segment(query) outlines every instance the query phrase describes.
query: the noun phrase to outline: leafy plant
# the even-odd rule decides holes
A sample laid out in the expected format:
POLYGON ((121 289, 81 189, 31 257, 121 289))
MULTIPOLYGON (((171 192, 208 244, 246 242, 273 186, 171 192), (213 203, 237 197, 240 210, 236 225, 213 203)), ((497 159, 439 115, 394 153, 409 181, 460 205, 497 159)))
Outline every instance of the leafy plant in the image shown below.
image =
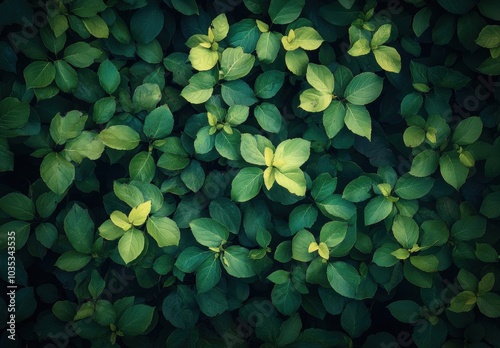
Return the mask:
POLYGON ((10 346, 13 334, 18 346, 167 347, 365 347, 414 345, 420 348, 497 346, 499 341, 500 293, 499 255, 500 153, 497 78, 500 73, 500 8, 495 0, 384 1, 368 0, 256 0, 203 2, 191 0, 75 0, 35 2, 6 0, 0 6, 0 71, 0 249, 4 282, 17 285, 15 309, 2 298, 0 308, 3 314, 1 346, 10 346), (15 312, 15 330, 7 324, 15 312))

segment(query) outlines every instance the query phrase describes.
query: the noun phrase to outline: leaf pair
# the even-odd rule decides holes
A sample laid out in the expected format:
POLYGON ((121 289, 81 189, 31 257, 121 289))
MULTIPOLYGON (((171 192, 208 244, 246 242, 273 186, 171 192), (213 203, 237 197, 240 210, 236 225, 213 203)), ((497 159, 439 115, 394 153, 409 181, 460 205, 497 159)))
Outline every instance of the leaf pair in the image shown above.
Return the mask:
POLYGON ((306 162, 309 157, 310 151, 310 142, 302 139, 288 139, 278 145, 276 149, 272 143, 266 138, 259 135, 254 136, 249 134, 243 134, 241 144, 241 155, 246 162, 257 165, 267 167, 265 171, 259 168, 243 168, 238 174, 233 181, 231 194, 233 199, 240 202, 246 201, 256 196, 260 190, 263 180, 267 190, 271 189, 275 181, 281 186, 285 188, 291 193, 301 196, 305 195, 306 185, 304 173, 300 170, 300 166, 306 162))

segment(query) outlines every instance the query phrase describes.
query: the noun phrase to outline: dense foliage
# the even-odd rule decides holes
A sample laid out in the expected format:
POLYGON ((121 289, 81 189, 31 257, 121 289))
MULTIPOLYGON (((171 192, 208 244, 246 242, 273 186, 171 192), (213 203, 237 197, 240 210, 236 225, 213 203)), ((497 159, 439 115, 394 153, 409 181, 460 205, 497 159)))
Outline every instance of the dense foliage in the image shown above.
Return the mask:
MULTIPOLYGON (((500 235, 500 117, 496 76, 500 75, 500 3, 496 0, 313 0, 216 0, 212 2, 189 0, 7 0, 0 3, 0 172, 0 241, 2 278, 7 289, 8 259, 15 258, 16 308, 15 343, 4 330, 0 346, 75 347, 391 347, 415 345, 420 348, 498 346, 500 339, 500 275, 498 250, 500 235), (15 233, 15 252, 7 247, 11 230, 15 233)), ((2 298, 0 328, 6 329, 8 302, 2 298)))

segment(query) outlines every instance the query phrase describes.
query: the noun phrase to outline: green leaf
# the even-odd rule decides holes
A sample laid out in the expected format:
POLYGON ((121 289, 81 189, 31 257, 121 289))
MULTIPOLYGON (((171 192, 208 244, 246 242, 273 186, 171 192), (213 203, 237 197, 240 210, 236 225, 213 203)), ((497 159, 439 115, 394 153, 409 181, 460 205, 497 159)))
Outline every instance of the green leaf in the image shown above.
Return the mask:
POLYGON ((388 41, 390 37, 392 28, 391 24, 382 24, 373 35, 370 45, 373 47, 376 47, 382 45, 388 41))
POLYGON ((132 223, 128 219, 127 215, 120 211, 113 211, 110 216, 110 220, 118 227, 120 227, 123 231, 127 231, 128 230, 132 227, 132 223))
POLYGON ((204 261, 200 265, 197 269, 196 274, 196 287, 198 294, 204 293, 212 289, 219 281, 221 277, 221 268, 219 259, 213 256, 209 257, 204 261))
POLYGON ((432 38, 435 45, 447 45, 450 41, 455 33, 456 27, 456 20, 454 15, 448 14, 444 14, 438 18, 436 23, 434 26, 432 33, 432 38))
POLYGON ((218 42, 226 38, 230 28, 225 13, 220 13, 212 22, 212 29, 214 36, 214 40, 218 42))
POLYGON ((91 35, 97 38, 108 38, 109 34, 109 29, 106 23, 101 17, 96 15, 96 16, 86 18, 82 18, 82 21, 85 27, 91 35))
POLYGON ((375 49, 373 51, 376 60, 380 67, 386 71, 390 72, 399 73, 401 69, 401 57, 397 51, 392 47, 382 45, 375 49))
POLYGON ((291 280, 289 280, 282 284, 276 284, 273 288, 271 295, 272 303, 281 314, 285 315, 291 315, 296 312, 299 308, 302 301, 301 294, 297 290, 291 280))
POLYGON ((290 214, 289 219, 289 225, 290 231, 293 235, 300 230, 306 228, 310 228, 315 222, 318 216, 318 212, 315 207, 311 204, 306 204, 295 207, 290 214))
POLYGON ((289 272, 282 270, 277 270, 270 274, 267 278, 268 279, 275 284, 282 284, 286 282, 290 279, 290 272, 289 272))
POLYGON ((180 170, 184 168, 188 165, 190 161, 187 153, 181 143, 180 138, 174 137, 170 137, 160 141, 164 146, 162 147, 164 152, 160 157, 157 163, 157 166, 168 170, 180 170))
POLYGON ((377 196, 369 201, 364 211, 364 216, 365 226, 371 225, 381 221, 385 219, 391 212, 393 207, 393 203, 389 201, 386 197, 382 196, 377 196))
MULTIPOLYGON (((400 111, 402 116, 406 117, 409 116, 417 115, 423 104, 423 98, 421 94, 416 92, 412 92, 412 93, 406 95, 403 99, 401 103, 400 111)), ((406 140, 405 143, 406 145, 406 140)))
POLYGON ((71 250, 66 252, 59 257, 55 263, 55 266, 64 271, 69 272, 74 272, 79 270, 86 266, 92 258, 92 255, 83 254, 73 250, 71 250))
POLYGON ((324 40, 321 36, 316 30, 311 27, 301 27, 293 31, 292 35, 290 32, 288 36, 283 36, 281 41, 286 51, 292 51, 298 48, 302 48, 304 50, 315 50, 319 48, 324 40))
POLYGON ((277 70, 270 70, 262 73, 256 78, 254 87, 255 95, 260 98, 264 99, 268 99, 274 97, 283 86, 285 73, 277 70))
POLYGON ((188 247, 181 251, 175 262, 175 266, 183 272, 187 273, 191 273, 197 270, 200 265, 206 260, 213 256, 215 254, 211 251, 203 251, 196 247, 188 247))
POLYGON ((159 41, 155 39, 150 42, 146 44, 137 44, 137 55, 146 62, 152 64, 157 64, 163 61, 163 51, 159 41))
POLYGON ((90 282, 88 286, 88 289, 93 299, 97 299, 104 289, 106 284, 104 280, 99 274, 96 270, 92 270, 90 282))
POLYGON ((66 300, 62 300, 54 303, 52 307, 52 312, 58 319, 63 321, 68 322, 72 321, 76 313, 77 304, 73 302, 66 300))
POLYGON ((8 97, 0 101, 0 130, 7 129, 12 129, 19 128, 25 125, 29 118, 30 112, 30 108, 29 103, 21 102, 16 98, 12 97, 8 97))
POLYGON ((410 174, 416 177, 425 177, 430 175, 434 173, 438 167, 439 159, 439 155, 436 151, 432 150, 425 150, 417 155, 413 160, 411 165, 411 169, 409 173, 410 174))
POLYGON ((345 240, 346 235, 348 230, 348 226, 347 222, 335 221, 329 221, 321 228, 320 235, 320 242, 325 243, 330 249, 335 247, 345 240))
POLYGON ((447 336, 448 329, 445 320, 438 320, 435 324, 427 325, 421 330, 414 330, 412 336, 411 336, 415 343, 417 347, 424 347, 435 348, 442 347, 445 343, 447 336))
POLYGON ((77 73, 66 61, 62 60, 57 60, 54 62, 55 72, 55 80, 56 84, 63 92, 70 93, 74 92, 76 90, 78 81, 78 77, 77 73))
POLYGON ((176 10, 187 16, 192 15, 198 15, 199 13, 198 7, 196 1, 194 0, 172 0, 172 4, 176 10))
POLYGON ((193 104, 200 104, 206 102, 212 95, 214 82, 212 78, 206 73, 199 73, 192 76, 189 80, 189 84, 182 90, 181 95, 183 97, 189 102, 193 104))
POLYGON ((136 259, 142 252, 144 248, 145 242, 144 234, 139 230, 135 228, 131 228, 123 234, 118 243, 118 250, 120 255, 126 264, 127 264, 136 259))
POLYGON ((407 300, 401 300, 390 303, 387 307, 391 313, 394 318, 403 323, 413 323, 415 318, 415 314, 419 314, 421 309, 420 305, 413 301, 407 300))
POLYGON ((262 142, 265 137, 259 136, 254 136, 250 134, 242 134, 241 139, 241 146, 240 148, 242 157, 246 162, 257 165, 266 165, 264 157, 263 151, 266 146, 262 142))
POLYGON ((365 105, 371 103, 379 97, 382 91, 383 85, 383 79, 379 77, 375 74, 370 72, 364 72, 354 77, 351 81, 347 86, 345 92, 345 98, 351 103, 355 105, 365 105))
POLYGON ((348 302, 341 315, 341 326, 351 337, 356 338, 361 336, 364 332, 370 328, 371 324, 371 318, 370 313, 363 302, 359 301, 355 301, 351 302, 348 302))
POLYGON ((77 163, 81 163, 84 158, 87 158, 91 160, 96 160, 100 158, 105 148, 105 146, 96 133, 84 131, 78 136, 68 141, 65 146, 64 153, 68 158, 77 163))
POLYGON ((193 192, 198 192, 202 186, 205 180, 205 173, 199 162, 194 160, 181 172, 181 179, 186 186, 193 192))
POLYGON ((257 56, 260 62, 264 63, 269 64, 274 62, 279 52, 281 46, 280 43, 280 37, 277 33, 271 32, 266 32, 261 34, 259 38, 256 46, 256 50, 257 56))
POLYGON ((271 19, 273 24, 287 24, 292 22, 299 17, 305 4, 305 0, 299 0, 291 2, 284 0, 271 0, 268 11, 269 15, 271 19))
POLYGON ((52 138, 57 145, 66 143, 66 141, 70 139, 75 138, 80 135, 85 126, 88 117, 84 115, 79 111, 74 110, 69 112, 63 117, 58 113, 55 115, 50 124, 50 134, 52 138))
POLYGON ((266 131, 272 133, 278 133, 282 126, 283 122, 281 114, 278 108, 274 104, 265 102, 256 106, 254 110, 254 114, 257 121, 262 128, 266 131))
POLYGON ((210 48, 200 47, 202 46, 198 46, 191 49, 188 58, 193 68, 199 71, 205 71, 209 70, 214 67, 217 63, 219 59, 218 53, 210 48))
POLYGON ((293 313, 288 319, 284 321, 280 328, 279 333, 276 339, 280 346, 285 346, 292 343, 296 341, 299 336, 301 332, 302 327, 302 323, 300 317, 298 313, 293 313))
POLYGON ((134 111, 137 112, 144 110, 148 111, 152 111, 156 107, 162 96, 161 91, 158 85, 154 83, 145 83, 135 88, 132 100, 133 101, 134 111))
POLYGON ((124 125, 114 125, 101 131, 99 135, 100 138, 105 145, 113 149, 118 150, 131 150, 135 148, 139 145, 140 139, 139 134, 135 130, 128 126, 124 125))
POLYGON ((418 269, 425 272, 436 272, 438 271, 439 259, 434 255, 417 255, 415 256, 411 256, 410 259, 411 264, 417 268, 418 269))
POLYGON ((73 66, 79 68, 84 68, 88 67, 93 64, 95 60, 101 56, 102 52, 98 49, 91 46, 85 42, 77 42, 70 45, 64 50, 64 60, 73 66))
POLYGON ((346 113, 346 110, 342 102, 336 100, 332 100, 329 106, 325 110, 323 114, 323 125, 325 129, 327 136, 331 139, 335 137, 340 131, 344 126, 344 121, 346 113))
POLYGON ((295 168, 287 168, 285 169, 279 169, 274 171, 275 179, 277 183, 281 186, 285 188, 290 192, 298 196, 304 196, 306 191, 306 182, 304 174, 301 169, 295 168))
POLYGON ((353 132, 353 133, 366 138, 371 141, 371 118, 369 113, 366 107, 347 103, 346 106, 346 113, 344 121, 347 128, 353 132))
POLYGON ((311 196, 315 202, 322 202, 326 199, 330 197, 330 196, 335 190, 337 186, 337 177, 333 178, 329 173, 322 173, 314 180, 312 185, 311 192, 311 196))
POLYGON ((444 222, 439 220, 428 220, 421 223, 421 228, 423 232, 421 238, 421 246, 425 247, 428 246, 439 246, 443 245, 448 241, 449 237, 449 232, 448 228, 444 222))
POLYGON ((255 61, 255 57, 248 53, 244 53, 242 47, 233 48, 229 47, 224 50, 222 54, 220 64, 222 72, 222 78, 228 81, 236 80, 241 78, 247 75, 253 67, 255 61))
POLYGON ((455 222, 451 228, 451 237, 457 240, 463 241, 467 241, 480 238, 485 234, 486 230, 486 219, 479 216, 469 216, 461 219, 455 222))
POLYGON ((93 119, 97 124, 101 124, 106 123, 111 120, 111 118, 115 115, 117 103, 115 97, 106 97, 99 100, 94 104, 93 109, 93 119))
POLYGON ((146 117, 144 121, 144 126, 143 130, 147 137, 151 139, 159 139, 164 138, 171 133, 174 126, 174 117, 172 113, 167 105, 163 105, 158 107, 149 113, 146 117))
POLYGON ((328 94, 332 94, 334 89, 334 77, 332 73, 326 66, 310 63, 307 67, 306 76, 307 82, 315 89, 321 92, 328 94))
POLYGON ((229 232, 227 228, 218 222, 212 219, 206 218, 200 218, 194 220, 189 223, 189 225, 195 238, 200 244, 208 247, 212 247, 216 248, 227 241, 229 236, 229 232))
POLYGON ((343 296, 349 298, 355 298, 356 293, 360 284, 361 280, 360 276, 357 270, 352 266, 345 262, 341 261, 336 261, 338 262, 329 263, 327 267, 327 277, 331 287, 338 293, 343 296))
POLYGON ((455 130, 453 134, 453 142, 458 145, 470 145, 478 140, 482 132, 483 125, 481 120, 478 116, 473 116, 465 119, 460 122, 455 130))
POLYGON ((500 295, 491 292, 487 292, 477 297, 477 304, 479 309, 481 313, 490 318, 500 318, 500 295))
POLYGON ((310 147, 311 143, 303 139, 297 138, 292 139, 288 139, 282 142, 278 145, 274 154, 274 159, 273 166, 281 170, 285 170, 293 168, 298 168, 306 162, 310 155, 310 147))
POLYGON ((261 188, 262 184, 263 170, 259 168, 246 167, 240 170, 240 171, 233 180, 231 190, 231 198, 235 201, 240 202, 244 202, 249 200, 256 196, 259 192, 261 188))
POLYGON ((101 0, 76 0, 71 3, 71 12, 77 16, 85 18, 94 16, 98 13, 104 11, 106 8, 106 4, 101 0))
POLYGON ((475 306, 478 299, 475 294, 471 291, 467 291, 460 292, 458 295, 451 299, 450 305, 447 310, 457 313, 468 312, 472 310, 475 306))
POLYGON ((210 216, 217 221, 226 227, 232 233, 237 234, 240 229, 241 221, 241 213, 239 209, 236 204, 227 198, 221 198, 223 197, 217 199, 210 202, 209 207, 210 216))
POLYGON ((288 69, 294 74, 298 76, 305 76, 306 74, 307 68, 309 61, 308 55, 304 50, 300 48, 292 51, 287 51, 285 55, 285 62, 288 69))
POLYGON ((384 243, 381 247, 376 250, 373 256, 373 262, 377 265, 381 267, 391 267, 400 262, 394 255, 394 252, 401 248, 397 243, 384 243))
POLYGON ((403 135, 403 139, 406 146, 408 147, 412 147, 412 148, 420 146, 425 140, 426 136, 426 132, 421 127, 417 126, 410 126, 410 127, 406 129, 403 135))
POLYGON ((237 278, 248 278, 254 276, 256 273, 254 269, 253 261, 249 257, 249 250, 243 247, 237 245, 233 245, 225 249, 222 258, 224 267, 228 273, 230 275, 237 278))
POLYGON ((500 205, 500 192, 495 192, 488 194, 483 200, 480 209, 481 214, 482 214, 491 219, 492 219, 496 218, 500 216, 500 211, 498 208, 500 205))
POLYGON ((311 243, 315 243, 316 241, 313 235, 309 231, 305 230, 301 230, 293 237, 292 244, 292 258, 298 261, 304 262, 308 262, 314 259, 316 255, 309 252, 309 247, 311 243))
POLYGON ((27 221, 33 220, 35 213, 35 207, 32 200, 23 194, 15 192, 4 195, 0 200, 0 209, 10 216, 16 219, 27 221))
POLYGON ((239 105, 235 105, 229 107, 225 120, 230 126, 236 126, 241 124, 245 122, 247 119, 249 115, 249 107, 247 106, 239 105))
POLYGON ((237 130, 231 130, 234 132, 231 134, 229 134, 224 131, 217 133, 215 140, 215 146, 217 150, 221 156, 231 160, 238 160, 242 157, 240 155, 241 133, 237 130))
POLYGON ((139 153, 133 157, 129 164, 129 168, 130 178, 133 180, 148 182, 151 182, 154 177, 156 169, 155 163, 153 158, 150 153, 144 151, 139 153))
POLYGON ((495 76, 500 75, 500 57, 492 58, 494 57, 489 57, 478 67, 477 68, 478 71, 486 75, 490 75, 495 76))
POLYGON ((394 188, 394 192, 401 198, 408 200, 419 199, 423 197, 428 194, 431 190, 434 184, 434 180, 430 178, 423 178, 415 177, 409 174, 405 174, 399 178, 394 188))
POLYGON ((146 225, 148 234, 152 236, 156 241, 159 247, 174 246, 178 246, 180 239, 180 231, 176 223, 172 220, 166 217, 162 217, 150 216, 147 221, 146 225))
POLYGON ((53 63, 49 62, 39 61, 35 61, 30 64, 24 69, 23 73, 27 88, 41 88, 50 85, 55 78, 56 70, 53 63))
POLYGON ((145 332, 153 320, 153 316, 155 308, 142 304, 136 304, 126 309, 120 317, 116 325, 119 330, 126 336, 137 336, 145 332))
POLYGON ((90 254, 91 252, 94 241, 94 224, 89 214, 87 209, 82 209, 78 204, 74 204, 64 219, 64 229, 69 241, 75 250, 84 254, 90 254))
POLYGON ((354 42, 354 43, 350 49, 348 51, 349 55, 356 57, 365 55, 369 53, 371 49, 370 46, 370 42, 365 38, 361 38, 354 42))
POLYGON ((150 42, 156 38, 162 30, 164 23, 164 13, 156 2, 152 2, 147 5, 134 12, 130 20, 130 31, 137 43, 146 44, 150 42))
POLYGON ((492 272, 485 274, 478 284, 478 295, 480 296, 483 294, 492 290, 495 283, 495 276, 493 272, 492 272))
POLYGON ((121 78, 118 70, 114 64, 110 61, 106 59, 100 64, 97 72, 100 84, 105 91, 109 94, 114 93, 118 87, 121 81, 121 78))
POLYGON ((300 98, 300 103, 299 107, 309 112, 320 112, 326 109, 330 104, 332 100, 332 95, 328 93, 321 92, 313 88, 305 90, 301 93, 300 98))
POLYGON ((457 190, 464 184, 467 178, 469 171, 467 167, 463 165, 459 159, 457 154, 453 152, 448 152, 443 154, 439 160, 440 172, 446 182, 452 186, 457 190))
POLYGON ((480 11, 483 16, 496 20, 500 20, 500 10, 498 6, 498 3, 494 0, 481 0, 478 4, 479 11, 480 11))
POLYGON ((72 184, 75 177, 75 167, 69 162, 63 158, 60 154, 53 152, 45 156, 40 166, 40 173, 42 179, 50 190, 57 194, 62 195, 72 184))
POLYGON ((319 203, 318 201, 317 204, 321 211, 327 216, 331 218, 337 217, 342 219, 347 220, 351 219, 356 213, 356 208, 354 204, 346 200, 344 200, 340 194, 333 194, 323 200, 319 203))
POLYGON ((479 46, 487 48, 495 48, 500 46, 500 26, 496 25, 485 25, 482 29, 479 35, 475 41, 479 46))
POLYGON ((36 239, 45 247, 50 249, 54 244, 56 241, 58 237, 58 233, 57 229, 53 224, 49 223, 41 223, 36 227, 35 231, 36 239))
POLYGON ((365 176, 360 177, 355 179, 345 186, 344 191, 343 190, 342 198, 354 203, 361 202, 371 197, 369 193, 372 186, 372 181, 369 177, 365 176))
POLYGON ((430 7, 423 7, 422 9, 417 12, 413 18, 412 28, 416 36, 419 37, 430 27, 430 20, 432 13, 432 11, 430 7))
POLYGON ((175 52, 168 55, 163 61, 165 68, 171 72, 172 72, 173 76, 172 80, 176 83, 181 86, 186 86, 189 80, 193 74, 190 67, 187 63, 188 59, 188 55, 182 52, 175 52))
POLYGON ((97 300, 95 304, 94 320, 101 326, 108 326, 111 324, 116 322, 117 316, 116 311, 110 301, 104 300, 97 300))
POLYGON ((403 247, 407 249, 411 249, 417 242, 419 237, 419 227, 415 221, 411 218, 399 214, 395 216, 392 227, 393 234, 396 239, 403 247))
MULTIPOLYGON (((99 232, 99 235, 103 238, 107 240, 115 240, 119 238, 124 235, 125 230, 120 227, 116 225, 115 224, 112 220, 107 220, 98 228, 99 232)), ((113 213, 110 215, 113 215, 114 211, 113 213)), ((121 213, 124 215, 126 214, 121 213)))
POLYGON ((222 97, 224 101, 230 106, 238 105, 251 106, 257 102, 253 91, 247 83, 241 80, 235 80, 222 84, 221 91, 222 97))

